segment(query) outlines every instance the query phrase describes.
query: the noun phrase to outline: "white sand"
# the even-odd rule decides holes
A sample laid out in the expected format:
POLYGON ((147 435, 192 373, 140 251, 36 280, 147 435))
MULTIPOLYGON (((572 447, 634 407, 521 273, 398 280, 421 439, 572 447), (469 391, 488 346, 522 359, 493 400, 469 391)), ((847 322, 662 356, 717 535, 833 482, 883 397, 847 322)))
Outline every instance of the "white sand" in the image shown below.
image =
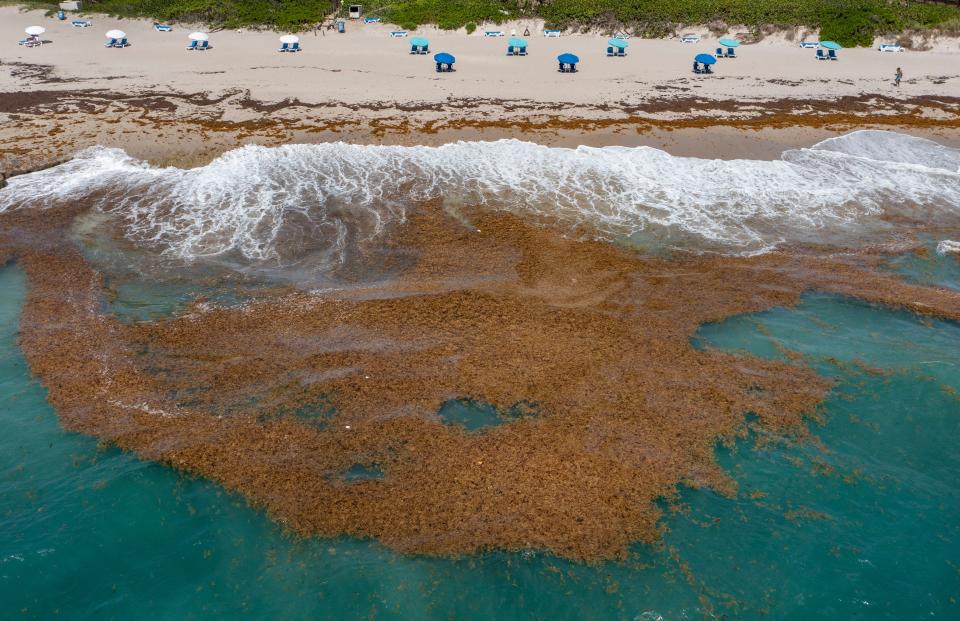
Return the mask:
MULTIPOLYGON (((226 31, 211 33, 212 51, 187 52, 189 26, 176 26, 171 34, 154 32, 149 21, 90 16, 93 26, 84 30, 34 12, 22 12, 12 7, 0 7, 0 59, 5 64, 15 62, 54 65, 54 75, 69 82, 36 84, 38 90, 110 89, 116 91, 222 92, 236 88, 249 89, 252 98, 269 101, 293 97, 309 103, 335 101, 353 104, 376 102, 424 102, 437 104, 451 98, 505 99, 585 105, 632 103, 679 94, 715 99, 762 99, 835 97, 868 94, 937 95, 960 96, 960 41, 942 41, 930 52, 881 53, 875 49, 844 49, 838 62, 816 61, 813 52, 777 36, 739 48, 737 60, 719 60, 713 76, 696 76, 690 71, 694 54, 713 51, 717 40, 709 34, 698 44, 683 44, 676 40, 631 40, 626 58, 605 57, 606 38, 599 35, 566 35, 552 40, 537 30, 529 38, 529 57, 506 57, 506 38, 485 38, 482 25, 474 35, 425 29, 418 33, 430 37, 431 52, 447 51, 457 56, 456 74, 435 74, 432 56, 409 56, 409 39, 389 38, 390 25, 348 22, 346 34, 301 34, 302 53, 278 53, 278 32, 226 31), (15 44, 28 25, 46 26, 48 44, 30 50, 15 44), (558 74, 555 57, 565 51, 581 56, 580 73, 573 75, 558 74), (122 50, 104 48, 106 30, 124 29, 132 46, 122 50), (905 83, 897 90, 891 82, 897 66, 905 72, 905 83)), ((23 85, 0 66, 0 91, 22 90, 23 85)), ((523 24, 500 26, 509 35, 513 26, 522 34, 523 24)))

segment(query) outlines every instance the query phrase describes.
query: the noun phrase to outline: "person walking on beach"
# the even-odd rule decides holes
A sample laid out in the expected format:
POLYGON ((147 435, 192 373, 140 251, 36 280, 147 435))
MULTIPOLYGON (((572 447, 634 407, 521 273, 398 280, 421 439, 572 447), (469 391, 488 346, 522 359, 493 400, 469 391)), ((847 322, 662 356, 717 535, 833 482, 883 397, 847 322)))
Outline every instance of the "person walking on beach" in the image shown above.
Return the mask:
POLYGON ((903 73, 901 68, 899 66, 896 70, 895 75, 895 86, 899 87, 901 81, 903 77, 903 73))

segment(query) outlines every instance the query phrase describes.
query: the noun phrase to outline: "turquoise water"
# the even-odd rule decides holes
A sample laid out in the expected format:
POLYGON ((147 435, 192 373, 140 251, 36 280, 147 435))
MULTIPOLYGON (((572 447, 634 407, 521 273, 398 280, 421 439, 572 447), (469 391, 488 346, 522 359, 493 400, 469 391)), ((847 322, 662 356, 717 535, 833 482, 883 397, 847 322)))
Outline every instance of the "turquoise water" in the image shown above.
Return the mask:
POLYGON ((399 556, 369 541, 290 539, 262 514, 211 483, 187 477, 61 430, 38 382, 31 378, 14 339, 25 284, 18 268, 4 268, 0 275, 0 617, 21 619, 225 619, 238 617, 340 619, 874 619, 960 618, 960 399, 960 327, 831 296, 810 293, 796 310, 779 309, 703 327, 696 344, 779 356, 777 344, 803 353, 819 371, 839 381, 824 409, 826 423, 810 428, 824 448, 775 442, 758 449, 747 440, 732 450, 718 449, 719 459, 741 486, 734 499, 699 490, 682 490, 678 504, 666 508, 663 544, 635 547, 629 561, 588 566, 566 562, 541 553, 492 553, 452 560, 399 556))
POLYGON ((960 256, 954 255, 941 255, 936 252, 937 240, 928 238, 923 241, 927 252, 924 256, 912 253, 898 256, 889 262, 888 267, 914 282, 953 289, 960 290, 960 256))

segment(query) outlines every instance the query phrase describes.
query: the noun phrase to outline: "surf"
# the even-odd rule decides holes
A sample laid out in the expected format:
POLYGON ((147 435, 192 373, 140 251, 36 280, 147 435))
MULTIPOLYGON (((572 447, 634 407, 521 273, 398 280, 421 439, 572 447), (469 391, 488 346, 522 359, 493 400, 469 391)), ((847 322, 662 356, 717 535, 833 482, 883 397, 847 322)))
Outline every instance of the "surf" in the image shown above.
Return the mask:
POLYGON ((789 243, 857 244, 895 234, 898 221, 913 221, 935 226, 957 226, 960 201, 960 151, 925 139, 892 132, 865 130, 826 140, 809 148, 786 150, 778 161, 678 157, 653 147, 599 147, 555 148, 517 140, 458 142, 435 147, 359 145, 343 143, 246 146, 225 153, 204 166, 188 169, 152 166, 116 148, 90 147, 60 166, 11 178, 0 194, 0 209, 48 209, 80 200, 118 220, 129 240, 185 260, 231 254, 253 263, 296 262, 299 245, 322 249, 337 262, 351 246, 380 236, 424 200, 442 200, 452 211, 463 205, 506 211, 577 234, 585 228, 600 239, 642 238, 662 247, 743 255, 763 253, 789 243))

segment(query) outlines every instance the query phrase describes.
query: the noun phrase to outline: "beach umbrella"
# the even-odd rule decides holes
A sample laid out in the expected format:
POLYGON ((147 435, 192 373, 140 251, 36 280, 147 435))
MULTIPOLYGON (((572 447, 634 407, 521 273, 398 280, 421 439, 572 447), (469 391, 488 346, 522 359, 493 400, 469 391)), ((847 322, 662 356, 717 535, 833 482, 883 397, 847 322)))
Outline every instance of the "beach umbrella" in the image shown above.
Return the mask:
POLYGON ((608 40, 608 45, 620 49, 624 49, 628 47, 628 42, 622 39, 613 38, 608 40))
POLYGON ((287 35, 282 35, 279 39, 281 43, 291 44, 299 42, 299 36, 291 35, 287 35))
POLYGON ((831 41, 824 41, 820 42, 820 47, 830 50, 836 50, 843 49, 841 45, 835 42, 831 41))
POLYGON ((126 32, 116 29, 107 32, 106 35, 107 38, 116 39, 126 38, 126 32))
POLYGON ((25 29, 25 33, 32 36, 37 36, 45 33, 46 29, 40 26, 30 26, 25 29))
POLYGON ((428 39, 424 37, 418 37, 413 37, 410 41, 410 45, 418 47, 424 47, 428 46, 428 39))
POLYGON ((207 34, 202 32, 194 32, 188 35, 189 40, 198 41, 208 41, 209 38, 207 34))
POLYGON ((735 48, 740 46, 740 42, 734 39, 728 39, 724 38, 719 40, 719 44, 724 47, 735 48))
POLYGON ((448 64, 453 64, 455 61, 455 57, 448 53, 439 53, 434 56, 435 63, 448 64))
POLYGON ((707 65, 715 64, 718 60, 713 55, 702 53, 697 55, 694 59, 695 62, 701 63, 707 65))
POLYGON ((520 38, 510 38, 508 41, 508 46, 515 47, 527 47, 527 40, 520 38))
POLYGON ((557 59, 560 63, 571 64, 575 64, 579 63, 579 58, 575 55, 571 53, 563 53, 558 56, 557 59))

